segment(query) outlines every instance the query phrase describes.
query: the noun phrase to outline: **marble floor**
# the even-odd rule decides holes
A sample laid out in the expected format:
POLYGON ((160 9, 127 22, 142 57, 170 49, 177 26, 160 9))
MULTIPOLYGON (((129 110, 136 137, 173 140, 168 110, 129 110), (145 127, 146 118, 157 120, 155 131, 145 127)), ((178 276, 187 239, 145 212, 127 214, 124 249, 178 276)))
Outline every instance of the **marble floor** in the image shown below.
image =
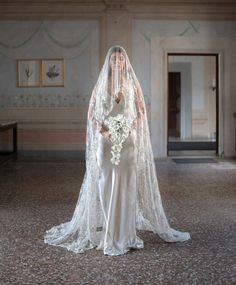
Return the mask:
POLYGON ((46 229, 70 219, 75 206, 86 166, 81 162, 51 162, 9 161, 0 165, 0 285, 11 285, 55 285, 64 284, 73 285, 84 284, 109 285, 168 284, 195 285, 219 285, 236 284, 236 161, 221 161, 209 164, 176 164, 170 160, 157 161, 157 172, 163 203, 167 216, 172 227, 190 232, 192 239, 182 243, 166 243, 153 233, 141 231, 137 233, 144 241, 144 249, 131 251, 124 255, 115 257, 104 256, 101 251, 90 250, 83 254, 76 254, 57 247, 48 246, 43 243, 43 236, 46 229))

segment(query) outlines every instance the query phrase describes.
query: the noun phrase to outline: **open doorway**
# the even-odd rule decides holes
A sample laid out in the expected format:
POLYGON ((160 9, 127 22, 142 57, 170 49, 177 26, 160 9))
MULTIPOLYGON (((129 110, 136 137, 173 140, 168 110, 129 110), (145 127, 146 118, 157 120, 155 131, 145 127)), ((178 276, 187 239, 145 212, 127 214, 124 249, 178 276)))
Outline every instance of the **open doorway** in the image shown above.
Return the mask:
POLYGON ((219 72, 218 67, 218 54, 202 54, 168 53, 168 113, 167 152, 169 156, 188 155, 218 155, 218 76, 219 72))

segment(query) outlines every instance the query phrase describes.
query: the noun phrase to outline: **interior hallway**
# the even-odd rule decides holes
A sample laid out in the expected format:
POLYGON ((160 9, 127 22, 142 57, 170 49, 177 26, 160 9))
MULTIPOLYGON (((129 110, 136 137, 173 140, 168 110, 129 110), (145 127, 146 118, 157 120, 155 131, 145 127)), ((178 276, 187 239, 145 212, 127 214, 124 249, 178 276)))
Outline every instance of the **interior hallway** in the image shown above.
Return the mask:
POLYGON ((21 285, 97 284, 109 285, 132 284, 186 284, 217 285, 236 284, 236 267, 235 262, 236 244, 235 217, 236 195, 236 161, 222 161, 217 163, 201 164, 176 164, 170 160, 161 160, 157 162, 157 171, 161 193, 165 210, 170 223, 175 228, 191 232, 192 240, 182 243, 167 243, 151 232, 139 232, 140 237, 144 240, 145 249, 139 250, 134 250, 123 256, 113 257, 104 256, 101 251, 91 250, 83 254, 76 254, 57 247, 48 246, 43 243, 43 236, 46 229, 70 219, 74 210, 85 169, 85 164, 81 162, 29 162, 20 160, 17 162, 9 161, 0 165, 0 238, 1 244, 0 257, 0 285, 21 285))

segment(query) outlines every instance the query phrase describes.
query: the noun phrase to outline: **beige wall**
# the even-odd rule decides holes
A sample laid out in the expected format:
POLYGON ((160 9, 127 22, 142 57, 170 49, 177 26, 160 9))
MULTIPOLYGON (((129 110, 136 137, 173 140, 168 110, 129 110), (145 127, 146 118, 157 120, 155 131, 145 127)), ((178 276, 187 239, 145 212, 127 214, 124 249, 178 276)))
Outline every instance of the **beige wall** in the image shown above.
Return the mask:
MULTIPOLYGON (((50 13, 50 1, 45 1, 49 10, 41 10, 41 14, 36 13, 35 6, 28 5, 23 12, 22 7, 9 6, 7 11, 2 8, 0 14, 1 19, 0 28, 7 37, 1 37, 0 53, 1 67, 11 59, 9 75, 12 79, 10 85, 14 85, 14 89, 7 87, 1 90, 0 96, 4 93, 8 97, 0 109, 0 121, 9 120, 17 120, 19 124, 19 150, 85 150, 86 115, 89 96, 108 48, 112 45, 117 44, 124 46, 130 57, 143 89, 148 110, 152 144, 155 157, 165 157, 167 153, 167 51, 184 52, 217 52, 220 57, 220 94, 219 128, 220 136, 219 153, 224 152, 226 156, 235 156, 234 128, 235 96, 236 82, 234 77, 236 62, 236 14, 234 2, 220 10, 218 8, 223 6, 214 5, 213 1, 209 1, 208 5, 191 6, 191 1, 186 5, 178 5, 178 1, 171 4, 166 0, 166 5, 161 5, 155 0, 152 5, 145 5, 139 1, 98 1, 93 5, 88 1, 82 6, 77 5, 74 9, 68 6, 65 1, 50 13), (36 41, 32 40, 28 47, 13 50, 11 46, 14 41, 10 34, 11 28, 8 33, 5 28, 6 22, 14 19, 15 25, 29 22, 32 18, 44 23, 50 20, 53 25, 58 25, 63 27, 63 23, 74 21, 74 29, 82 21, 86 31, 87 23, 91 21, 96 22, 97 34, 92 33, 90 40, 85 48, 88 57, 83 57, 77 62, 86 63, 88 68, 88 76, 83 79, 83 68, 80 69, 82 81, 79 86, 71 82, 67 92, 57 90, 62 96, 75 95, 75 89, 87 84, 82 93, 78 92, 79 102, 73 97, 70 105, 38 105, 34 106, 22 104, 21 100, 28 100, 29 90, 25 89, 15 90, 14 60, 21 57, 45 56, 45 52, 49 49, 52 53, 56 50, 55 56, 67 57, 66 61, 72 66, 76 60, 78 54, 76 49, 57 47, 57 43, 46 39, 44 48, 39 49, 36 41), (12 106, 9 100, 13 95, 17 97, 18 105, 12 106), (17 13, 13 12, 15 7, 17 13), (72 91, 70 86, 74 86, 72 91)), ((68 30, 57 31, 54 35, 62 45, 72 45, 78 42, 68 30)), ((37 98, 45 93, 51 101, 50 95, 55 96, 56 91, 52 89, 33 90, 32 97, 37 98)), ((22 43, 25 38, 18 33, 17 43, 22 43)), ((57 96, 52 100, 57 104, 57 96)), ((5 80, 1 72, 0 79, 5 80)), ((38 11, 43 8, 38 4, 38 11)), ((5 137, 4 148, 6 145, 7 137, 5 137)))

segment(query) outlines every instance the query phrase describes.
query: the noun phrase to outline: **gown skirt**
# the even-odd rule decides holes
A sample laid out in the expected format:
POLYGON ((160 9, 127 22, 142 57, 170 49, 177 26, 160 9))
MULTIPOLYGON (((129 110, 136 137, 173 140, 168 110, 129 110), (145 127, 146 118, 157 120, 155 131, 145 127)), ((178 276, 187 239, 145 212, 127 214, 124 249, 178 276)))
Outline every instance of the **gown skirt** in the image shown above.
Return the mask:
POLYGON ((99 194, 104 217, 104 222, 102 230, 102 238, 98 249, 103 249, 105 255, 120 255, 126 253, 131 248, 143 248, 143 242, 136 234, 136 193, 137 195, 136 178, 137 173, 136 169, 137 149, 135 145, 136 137, 136 132, 134 128, 123 144, 123 147, 121 151, 120 161, 118 165, 111 164, 111 149, 112 143, 101 135, 99 137, 97 155, 97 161, 100 173, 99 180, 99 194))

